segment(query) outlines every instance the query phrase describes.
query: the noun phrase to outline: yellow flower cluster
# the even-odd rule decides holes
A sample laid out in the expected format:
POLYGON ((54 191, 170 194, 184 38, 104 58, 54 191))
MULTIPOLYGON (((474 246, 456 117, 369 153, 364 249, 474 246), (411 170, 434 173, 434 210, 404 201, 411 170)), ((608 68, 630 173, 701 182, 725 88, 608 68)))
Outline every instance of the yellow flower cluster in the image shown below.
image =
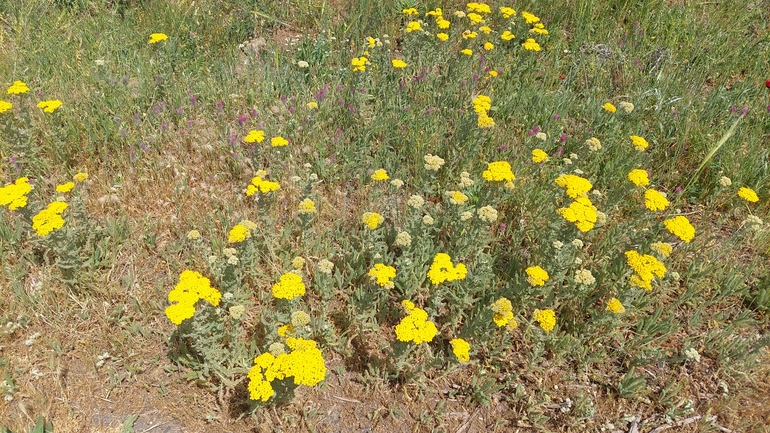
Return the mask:
POLYGON ((749 202, 758 202, 759 200, 757 193, 754 190, 747 187, 742 187, 738 190, 737 194, 739 197, 749 202))
POLYGON ((393 67, 397 69, 402 69, 406 67, 407 65, 403 60, 397 59, 393 59, 391 62, 393 67))
POLYGON ((685 216, 677 216, 672 218, 664 220, 664 226, 673 234, 685 242, 689 242, 695 237, 695 229, 685 216))
POLYGON ((632 143, 638 151, 644 151, 649 145, 649 144, 643 137, 639 136, 631 135, 633 136, 630 136, 632 143))
POLYGON ((43 109, 44 112, 48 113, 52 113, 62 105, 62 101, 58 100, 48 100, 46 101, 42 101, 37 104, 37 107, 43 109))
POLYGON ((363 56, 360 57, 351 59, 351 64, 353 68, 352 71, 355 72, 363 72, 366 70, 366 66, 371 64, 370 63, 367 57, 363 56))
POLYGON ((410 33, 416 31, 421 31, 423 30, 420 23, 417 21, 412 21, 407 24, 406 31, 406 33, 410 33))
POLYGON ((484 3, 471 2, 466 4, 467 9, 471 12, 473 12, 491 14, 491 9, 489 5, 484 3))
POLYGON ((598 218, 598 210, 593 204, 587 196, 581 196, 576 199, 566 208, 559 208, 556 212, 566 220, 575 224, 578 229, 582 232, 587 232, 593 228, 598 218))
POLYGON ((549 33, 548 31, 542 23, 536 23, 530 30, 530 32, 542 35, 548 35, 549 33))
POLYGON ((611 102, 606 102, 602 107, 604 110, 610 113, 614 113, 618 110, 617 109, 611 102))
POLYGON ((42 210, 32 218, 32 228, 37 232, 38 236, 43 237, 49 234, 53 231, 62 228, 66 221, 60 216, 68 206, 67 202, 55 201, 50 204, 47 208, 42 210))
POLYGON ((463 280, 467 275, 467 269, 465 265, 459 262, 456 266, 452 264, 451 258, 448 254, 442 253, 438 253, 435 257, 428 271, 427 276, 434 285, 440 284, 447 281, 463 280))
POLYGON ((651 283, 655 276, 659 278, 663 278, 666 271, 665 265, 655 257, 647 254, 643 255, 634 250, 625 252, 627 263, 635 272, 630 279, 630 285, 639 287, 649 291, 652 287, 651 283))
POLYGON ((2 100, 0 100, 0 114, 1 114, 9 110, 13 107, 12 103, 2 100))
POLYGON ((547 162, 549 158, 547 153, 541 149, 537 148, 539 149, 536 149, 532 150, 532 161, 535 163, 547 162))
POLYGON ((0 188, 0 206, 7 206, 11 210, 15 210, 19 208, 24 208, 27 204, 28 197, 27 196, 32 189, 32 187, 29 183, 29 179, 26 177, 20 177, 13 183, 0 188))
POLYGON ((256 357, 254 363, 248 374, 249 381, 248 388, 251 400, 267 402, 275 393, 271 383, 275 380, 282 380, 291 376, 296 385, 314 386, 324 379, 327 371, 322 354, 315 341, 300 338, 288 337, 285 344, 291 349, 291 353, 279 353, 277 356, 270 352, 266 352, 256 357))
POLYGON ((506 30, 501 34, 500 38, 505 41, 509 41, 514 39, 515 37, 515 35, 508 30, 506 30))
POLYGON ((472 100, 474 111, 478 116, 477 125, 481 128, 487 128, 491 127, 495 125, 494 121, 489 115, 488 117, 488 112, 491 108, 491 97, 484 95, 479 95, 472 100))
POLYGON ((654 189, 647 189, 644 194, 645 200, 645 204, 646 208, 652 211, 660 211, 664 210, 669 206, 669 202, 663 194, 658 191, 654 189))
POLYGON ((642 169, 634 169, 629 172, 627 176, 628 178, 634 185, 642 187, 649 185, 650 181, 649 180, 647 171, 642 169))
POLYGON ((446 193, 449 197, 450 203, 451 203, 455 205, 461 205, 465 204, 468 200, 468 196, 463 193, 459 191, 446 191, 446 193))
POLYGON ((377 181, 381 181, 388 180, 389 176, 386 170, 382 169, 378 169, 371 175, 371 179, 377 181))
POLYGON ((299 207, 299 214, 313 214, 317 213, 315 202, 309 198, 305 198, 300 202, 299 207))
POLYGON ((545 282, 549 279, 548 273, 542 267, 538 266, 535 266, 526 268, 525 272, 527 275, 527 280, 531 286, 544 286, 545 282))
POLYGON ((376 230, 383 221, 384 223, 384 217, 378 213, 372 212, 365 212, 362 216, 362 222, 371 230, 376 230))
POLYGON ((280 185, 278 182, 268 181, 263 178, 266 177, 266 172, 264 170, 260 170, 247 187, 246 192, 246 196, 251 196, 258 192, 265 194, 271 192, 276 191, 280 189, 280 185))
POLYGON ((489 163, 487 169, 482 173, 482 177, 489 182, 502 182, 511 183, 515 180, 515 176, 512 171, 511 166, 507 161, 498 161, 489 163))
POLYGON ((154 44, 168 39, 167 35, 163 33, 152 33, 149 38, 148 44, 154 44))
POLYGON ((500 7, 499 10, 503 16, 503 18, 509 18, 515 15, 516 11, 512 8, 508 7, 500 7))
POLYGON ((530 25, 535 23, 540 22, 540 18, 533 14, 526 11, 522 11, 521 13, 521 17, 525 19, 526 24, 530 25))
POLYGON ((262 130, 251 130, 244 138, 244 142, 249 143, 260 143, 264 141, 265 139, 265 132, 262 130))
POLYGON ((416 308, 414 304, 407 300, 403 300, 402 305, 408 313, 395 328, 395 333, 398 340, 404 342, 412 342, 417 345, 426 342, 430 342, 434 338, 438 331, 434 323, 428 320, 428 315, 426 311, 420 308, 416 308))
POLYGON ((656 242, 652 244, 651 243, 650 247, 654 252, 665 258, 669 256, 673 252, 673 248, 670 244, 662 242, 656 242))
POLYGON ((195 304, 202 299, 214 306, 218 306, 221 298, 221 293, 210 285, 210 279, 203 277, 198 271, 185 270, 180 275, 178 284, 172 289, 168 295, 168 301, 173 304, 166 308, 165 313, 172 323, 179 325, 186 319, 193 317, 195 310, 195 304))
POLYGON ((78 172, 73 176, 73 180, 76 182, 81 183, 88 179, 88 174, 84 172, 78 172))
POLYGON ((554 328, 556 324, 556 318, 555 313, 552 309, 548 309, 544 310, 534 309, 533 316, 534 320, 538 322, 540 326, 546 333, 551 332, 554 328))
POLYGON ((13 83, 7 90, 8 95, 9 94, 22 94, 26 93, 30 91, 29 87, 23 82, 18 80, 17 80, 13 82, 13 83))
POLYGON ((490 308, 495 312, 493 318, 493 322, 499 327, 506 326, 512 319, 515 323, 514 315, 512 311, 512 305, 511 301, 504 297, 501 297, 492 304, 490 308))
POLYGON ((606 310, 610 311, 615 315, 624 313, 625 312, 625 308, 622 304, 618 299, 613 297, 607 302, 606 306, 606 310))
POLYGON ((383 265, 382 263, 377 263, 368 273, 368 275, 374 282, 380 286, 391 290, 394 286, 393 280, 396 276, 396 271, 395 267, 383 265))
POLYGON ((228 242, 233 243, 238 243, 242 242, 251 236, 250 230, 242 224, 236 224, 230 231, 228 235, 228 242))
POLYGON ((470 353, 470 345, 465 339, 456 338, 449 341, 452 347, 452 351, 460 362, 464 363, 470 361, 469 351, 470 353))
POLYGON ((540 51, 541 49, 540 45, 532 38, 527 38, 525 42, 521 46, 526 50, 531 51, 540 51))
POLYGON ((289 141, 281 136, 276 136, 272 138, 271 139, 271 146, 274 147, 284 147, 288 145, 289 141))
POLYGON ((300 275, 292 272, 289 272, 282 275, 277 283, 272 286, 272 293, 275 298, 282 299, 291 300, 297 297, 305 295, 306 287, 300 275))
POLYGON ((593 186, 589 180, 573 174, 564 174, 555 179, 555 183, 559 186, 565 189, 565 193, 571 198, 575 199, 581 197, 585 197, 587 193, 593 186))
POLYGON ((74 188, 75 184, 74 182, 65 182, 67 183, 57 185, 55 189, 57 191, 55 192, 63 193, 67 193, 69 192, 74 188))

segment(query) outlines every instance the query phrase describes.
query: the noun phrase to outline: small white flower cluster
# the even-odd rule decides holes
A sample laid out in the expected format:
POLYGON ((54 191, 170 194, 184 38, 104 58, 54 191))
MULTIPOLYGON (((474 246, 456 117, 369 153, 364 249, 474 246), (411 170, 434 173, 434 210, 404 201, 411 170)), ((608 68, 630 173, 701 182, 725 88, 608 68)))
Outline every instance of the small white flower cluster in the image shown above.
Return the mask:
POLYGON ((98 359, 95 365, 97 369, 101 367, 105 364, 105 362, 112 358, 109 352, 104 352, 104 353, 98 356, 98 359))

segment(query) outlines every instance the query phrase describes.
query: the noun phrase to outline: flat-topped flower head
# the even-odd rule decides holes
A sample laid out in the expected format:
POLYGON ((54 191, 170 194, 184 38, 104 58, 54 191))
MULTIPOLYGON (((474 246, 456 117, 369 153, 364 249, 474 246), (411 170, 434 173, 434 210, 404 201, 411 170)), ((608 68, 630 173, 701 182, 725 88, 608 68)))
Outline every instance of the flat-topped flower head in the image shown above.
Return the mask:
POLYGON ((42 101, 37 104, 37 107, 42 109, 46 113, 52 113, 58 109, 62 105, 62 101, 58 100, 48 100, 46 101, 42 101))
POLYGON ((251 237, 250 230, 244 226, 240 224, 236 224, 230 231, 228 235, 228 242, 233 243, 238 243, 242 242, 251 237))
POLYGON ((248 134, 244 137, 244 142, 249 143, 260 143, 264 141, 265 139, 265 132, 262 130, 250 130, 248 134))
POLYGON ((538 266, 534 266, 526 268, 525 272, 527 275, 527 280, 531 286, 544 286, 545 282, 549 279, 548 273, 542 267, 538 266))
POLYGON ((666 268, 663 263, 653 256, 647 254, 643 255, 634 250, 625 252, 627 259, 627 264, 633 269, 634 273, 630 279, 630 285, 639 287, 649 291, 652 287, 651 283, 655 277, 663 278, 666 272, 666 268))
POLYGON ((365 212, 362 216, 362 221, 370 230, 374 230, 378 228, 384 221, 384 217, 378 213, 372 212, 365 212))
POLYGON ((458 338, 450 340, 450 345, 452 346, 452 350, 458 360, 462 363, 468 362, 470 359, 469 354, 470 348, 470 344, 466 340, 458 338))
POLYGON ((315 202, 309 198, 305 198, 300 202, 299 207, 299 213, 304 215, 305 214, 313 214, 317 213, 315 202))
POLYGON ((588 192, 590 191, 593 186, 589 180, 573 174, 565 174, 558 177, 554 182, 559 186, 565 189, 565 193, 570 197, 574 199, 581 197, 585 197, 588 192))
POLYGON ((604 110, 610 113, 614 113, 618 110, 617 109, 611 102, 606 102, 602 107, 604 110))
POLYGON ((504 297, 501 297, 493 303, 490 307, 495 314, 493 317, 493 321, 498 327, 502 327, 508 325, 509 321, 513 320, 514 316, 512 310, 512 305, 511 301, 504 297))
POLYGON ((593 228, 599 217, 599 212, 587 196, 580 196, 573 201, 567 208, 559 208, 556 212, 565 219, 570 222, 575 223, 576 227, 582 232, 587 232, 593 228))
POLYGON ((445 164, 445 160, 438 156, 430 154, 426 154, 423 159, 425 163, 424 166, 426 170, 433 171, 437 171, 445 164))
POLYGON ((386 170, 382 169, 378 169, 371 175, 371 179, 377 181, 381 181, 388 180, 389 176, 386 170))
POLYGON ((551 332, 554 328, 556 324, 556 318, 554 310, 550 309, 542 310, 536 309, 533 313, 533 319, 538 322, 541 328, 547 333, 551 332))
POLYGON ((668 230, 670 232, 685 242, 689 242, 695 237, 695 229, 685 216, 678 216, 664 220, 664 225, 668 230))
POLYGON ((549 158, 547 153, 541 149, 537 148, 537 149, 532 150, 532 162, 537 163, 547 162, 549 158))
POLYGON ((211 286, 209 279, 204 277, 197 271, 185 270, 179 275, 179 283, 168 293, 168 301, 172 304, 164 310, 166 315, 172 323, 179 325, 186 319, 193 317, 195 310, 195 304, 200 300, 204 300, 213 306, 218 306, 222 295, 217 289, 211 286))
POLYGON ((468 200, 468 196, 459 191, 447 191, 446 193, 449 197, 450 203, 456 205, 461 205, 465 204, 468 200))
POLYGON ((742 187, 738 190, 737 195, 748 202, 758 202, 759 198, 757 194, 753 189, 746 187, 742 187))
POLYGON ((640 169, 634 169, 629 172, 627 176, 629 181, 631 181, 634 185, 642 187, 646 186, 650 183, 647 171, 640 169))
POLYGON ((664 257, 668 257, 672 252, 673 248, 670 244, 662 242, 655 242, 650 245, 650 249, 660 256, 664 257))
POLYGON ((645 199, 645 205, 648 210, 655 211, 660 211, 664 210, 669 206, 669 202, 665 196, 657 190, 653 189, 646 190, 644 195, 645 199))
POLYGON ((32 189, 32 187, 29 183, 29 179, 26 177, 19 177, 14 183, 5 185, 4 187, 0 187, 0 206, 7 206, 11 210, 15 210, 20 208, 24 208, 27 204, 27 196, 32 189))
POLYGON ((447 281, 463 280, 467 275, 467 269, 465 265, 461 263, 453 266, 450 255, 443 253, 438 253, 435 257, 428 271, 427 276, 434 285, 440 284, 447 281))
POLYGON ((252 180, 251 184, 247 185, 246 195, 251 196, 259 192, 263 194, 276 191, 280 189, 280 184, 277 182, 269 181, 265 180, 266 174, 261 170, 259 170, 263 173, 258 172, 256 176, 252 180))
POLYGON ((395 328, 395 333, 398 340, 404 342, 412 342, 417 345, 432 341, 438 331, 434 323, 428 320, 428 315, 425 310, 415 307, 414 304, 408 301, 404 301, 403 304, 408 313, 395 328))
POLYGON ((277 283, 272 286, 272 293, 275 298, 290 300, 305 294, 306 288, 301 276, 293 272, 289 272, 282 275, 277 283))
POLYGON ((402 69, 406 67, 407 65, 403 60, 397 59, 393 59, 391 62, 393 67, 397 69, 402 69))
POLYGON ((73 180, 76 182, 81 183, 88 179, 88 173, 84 172, 78 172, 73 176, 73 180))
POLYGON ((489 182, 512 182, 515 178, 510 165, 507 161, 497 161, 489 163, 487 169, 482 173, 482 177, 489 182))
POLYGON ((515 39, 515 35, 511 32, 508 29, 501 34, 500 39, 502 39, 504 41, 509 41, 515 39))
POLYGON ((376 284, 380 286, 391 290, 394 286, 393 280, 396 276, 396 269, 391 266, 387 266, 381 263, 377 263, 368 273, 368 275, 376 284))
POLYGON ((13 106, 12 103, 2 100, 0 100, 0 114, 5 113, 5 112, 10 110, 13 106))
POLYGON ((645 150, 649 145, 649 144, 644 138, 640 136, 632 135, 630 137, 635 148, 640 152, 645 150))
POLYGON ((525 42, 521 45, 525 50, 532 51, 541 51, 541 48, 539 44, 532 38, 527 38, 525 42))
POLYGON ((69 192, 74 188, 75 184, 74 182, 65 182, 67 183, 60 184, 56 186, 56 192, 63 193, 67 193, 69 192))
POLYGON ((13 83, 7 90, 8 95, 9 94, 22 94, 26 93, 30 91, 29 87, 23 82, 18 80, 17 80, 13 82, 13 83))
POLYGON ((68 206, 67 202, 58 201, 50 203, 47 208, 42 210, 32 218, 32 229, 35 230, 39 237, 44 237, 56 230, 60 229, 65 225, 65 220, 60 216, 68 206))
POLYGON ((472 102, 474 110, 477 114, 486 114, 491 107, 491 97, 484 95, 479 95, 473 99, 472 102))
POLYGON ((276 136, 271 139, 271 146, 274 147, 283 147, 288 145, 289 141, 281 136, 276 136))
POLYGON ((166 34, 162 33, 152 33, 149 38, 148 44, 155 44, 159 42, 168 40, 168 36, 166 34))
POLYGON ((521 17, 525 19, 526 24, 530 25, 535 23, 540 22, 540 18, 533 14, 526 11, 522 11, 520 15, 521 15, 521 17))
POLYGON ((613 297, 607 302, 606 306, 606 310, 611 312, 616 315, 621 314, 625 312, 625 308, 622 304, 618 299, 613 297))
POLYGON ((516 11, 512 8, 508 7, 500 7, 499 10, 503 17, 504 18, 509 18, 516 15, 516 11))
POLYGON ((412 21, 407 24, 406 31, 406 33, 410 33, 416 31, 423 31, 421 24, 417 21, 412 21))

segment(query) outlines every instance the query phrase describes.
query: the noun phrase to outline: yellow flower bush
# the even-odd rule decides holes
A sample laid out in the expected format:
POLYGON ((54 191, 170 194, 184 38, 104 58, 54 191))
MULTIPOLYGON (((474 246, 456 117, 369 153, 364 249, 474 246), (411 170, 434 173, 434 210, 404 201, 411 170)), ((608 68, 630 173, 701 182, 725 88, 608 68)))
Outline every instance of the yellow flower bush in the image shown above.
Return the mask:
POLYGON ((649 144, 644 138, 640 136, 632 135, 630 137, 635 148, 639 151, 644 151, 649 145, 649 144))
POLYGON ((695 237, 695 229, 685 216, 678 216, 664 220, 664 225, 668 230, 670 232, 685 242, 689 242, 695 237))
POLYGON ((265 402, 269 400, 275 393, 271 383, 276 380, 281 380, 292 377, 295 385, 313 386, 324 380, 327 371, 322 354, 315 341, 300 338, 288 337, 285 344, 291 349, 291 353, 281 353, 276 356, 270 352, 263 353, 255 358, 254 363, 248 374, 249 382, 248 387, 250 399, 265 402))
POLYGON ((398 340, 404 342, 412 342, 417 345, 432 341, 438 331, 434 323, 428 320, 428 315, 425 310, 415 307, 413 303, 405 299, 402 304, 408 315, 402 319, 400 323, 395 328, 395 333, 398 340))
POLYGON ((527 280, 531 286, 544 286, 545 282, 549 279, 549 275, 542 267, 538 266, 534 266, 526 268, 525 272, 527 275, 527 280))
POLYGON ((50 204, 47 208, 42 210, 32 218, 32 229, 35 230, 38 236, 42 237, 46 236, 55 230, 62 228, 66 221, 60 216, 68 206, 67 202, 55 201, 50 204))
POLYGON ((606 306, 606 310, 611 312, 616 315, 621 314, 625 312, 625 308, 622 304, 618 299, 613 297, 607 302, 606 306))
POLYGON ((240 224, 236 224, 230 231, 228 235, 228 242, 233 243, 238 243, 242 242, 251 237, 250 230, 244 226, 240 224))
POLYGON ((649 180, 647 171, 640 169, 634 169, 629 172, 627 176, 628 178, 634 185, 642 187, 649 185, 650 181, 649 180))
POLYGON ((489 163, 487 169, 482 173, 482 177, 489 182, 512 182, 515 178, 510 165, 507 161, 497 161, 489 163))
POLYGON ((663 194, 658 191, 654 189, 649 189, 644 192, 645 202, 645 207, 651 211, 660 211, 664 210, 669 206, 669 202, 663 194))
POLYGON ((538 322, 541 329, 547 333, 551 332, 554 328, 556 324, 556 318, 554 310, 550 309, 543 310, 535 309, 533 313, 533 317, 536 322, 538 322))
POLYGON ((289 272, 282 275, 279 280, 272 287, 272 293, 275 298, 290 300, 305 294, 306 288, 301 276, 293 272, 289 272))
POLYGON ((436 254, 427 274, 432 284, 437 285, 447 281, 463 280, 467 275, 467 269, 465 265, 461 263, 453 266, 450 255, 443 253, 436 254))
POLYGON ((5 185, 4 187, 0 187, 0 206, 7 206, 10 210, 14 210, 25 207, 27 205, 28 195, 32 188, 27 177, 19 177, 14 183, 5 185))
POLYGON ((748 202, 758 202, 759 200, 757 193, 753 189, 746 187, 742 187, 738 189, 737 195, 748 202))
POLYGON ((470 345, 465 339, 455 338, 450 341, 451 347, 454 354, 461 363, 464 363, 470 361, 469 351, 470 353, 470 345))
POLYGON ((218 306, 221 298, 221 293, 216 289, 211 286, 209 279, 202 276, 198 271, 186 270, 179 275, 179 283, 168 293, 168 301, 172 304, 164 310, 166 315, 173 324, 179 325, 186 319, 193 317, 195 310, 195 304, 200 300, 204 300, 213 306, 218 306))
POLYGON ((549 158, 547 153, 541 149, 537 148, 539 149, 536 149, 532 150, 532 162, 537 163, 547 162, 549 158))

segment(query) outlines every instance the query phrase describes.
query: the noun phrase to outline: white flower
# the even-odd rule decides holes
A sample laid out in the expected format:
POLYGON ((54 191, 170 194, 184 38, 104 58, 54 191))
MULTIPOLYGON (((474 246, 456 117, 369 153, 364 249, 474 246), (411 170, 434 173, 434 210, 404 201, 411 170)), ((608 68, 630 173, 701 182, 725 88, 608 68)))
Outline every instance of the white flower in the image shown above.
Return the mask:
POLYGON ((411 245, 412 239, 409 233, 407 232, 399 232, 396 237, 395 242, 397 246, 407 247, 411 245))
POLYGON ((424 167, 428 170, 437 171, 445 164, 445 160, 435 155, 428 154, 424 156, 425 165, 424 167))
POLYGON ((631 103, 626 101, 622 101, 617 105, 627 113, 631 113, 634 109, 634 104, 631 103))
POLYGON ((561 249, 564 245, 561 241, 557 240, 553 241, 553 244, 552 244, 555 249, 561 249))
POLYGON ((404 182, 402 180, 398 179, 394 179, 389 183, 397 189, 400 189, 404 184, 404 182))
POLYGON ((579 249, 583 248, 584 244, 582 240, 578 239, 574 239, 571 243, 575 248, 579 249))
POLYGON ((421 196, 417 195, 411 195, 407 203, 410 207, 417 209, 421 208, 424 204, 424 200, 421 196))
POLYGON ((434 220, 431 216, 426 214, 423 218, 422 220, 423 224, 430 226, 434 224, 434 220))
POLYGON ((491 223, 497 220, 498 216, 497 210, 490 206, 484 206, 477 211, 478 216, 481 220, 486 222, 491 223))
POLYGON ((460 214, 462 215, 460 217, 461 221, 465 221, 469 220, 473 217, 473 213, 470 211, 466 211, 460 214))
POLYGON ((535 138, 539 139, 543 141, 547 140, 547 134, 543 132, 537 132, 539 133, 535 134, 535 138))
POLYGON ((693 360, 698 363, 700 363, 701 359, 701 357, 696 348, 690 348, 686 350, 685 350, 684 354, 687 359, 689 360, 693 360))
POLYGON ((321 259, 323 260, 319 261, 317 267, 319 272, 323 273, 324 274, 331 275, 334 265, 332 262, 326 259, 321 259))
POLYGON ((721 176, 720 180, 719 181, 720 185, 724 187, 728 187, 732 185, 732 183, 731 179, 725 176, 721 176))
POLYGON ((309 63, 303 60, 301 60, 297 62, 297 65, 301 68, 307 68, 309 67, 309 63))

